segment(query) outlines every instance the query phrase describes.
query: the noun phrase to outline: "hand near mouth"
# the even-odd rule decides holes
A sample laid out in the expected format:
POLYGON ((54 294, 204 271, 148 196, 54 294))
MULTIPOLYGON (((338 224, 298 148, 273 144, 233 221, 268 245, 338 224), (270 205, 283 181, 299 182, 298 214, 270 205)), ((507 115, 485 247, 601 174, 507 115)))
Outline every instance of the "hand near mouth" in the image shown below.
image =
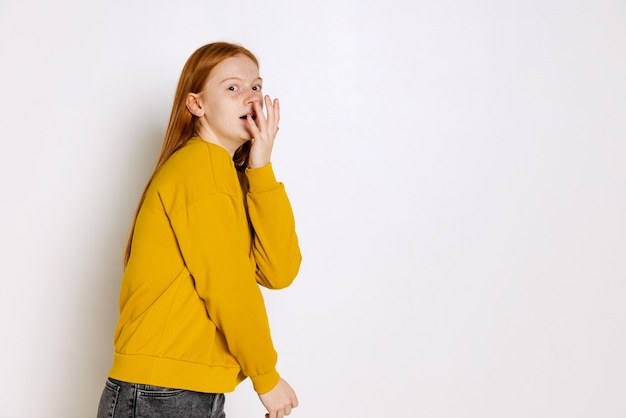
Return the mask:
POLYGON ((267 117, 263 114, 263 106, 258 102, 254 102, 254 110, 256 114, 256 120, 250 115, 247 116, 248 129, 252 135, 250 152, 248 164, 249 168, 258 168, 264 166, 270 162, 271 154, 275 138, 279 129, 280 108, 278 99, 271 100, 269 96, 265 96, 264 99, 267 117))

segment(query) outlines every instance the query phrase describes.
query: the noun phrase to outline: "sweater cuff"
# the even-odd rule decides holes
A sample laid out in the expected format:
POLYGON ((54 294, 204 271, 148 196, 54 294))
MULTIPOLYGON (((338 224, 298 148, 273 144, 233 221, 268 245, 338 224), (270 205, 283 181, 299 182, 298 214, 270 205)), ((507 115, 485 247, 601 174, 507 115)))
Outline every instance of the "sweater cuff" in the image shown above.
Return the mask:
POLYGON ((249 192, 254 193, 269 190, 275 187, 278 183, 275 177, 271 163, 269 163, 264 166, 257 168, 246 168, 246 174, 248 179, 249 185, 249 192))
POLYGON ((277 371, 273 370, 272 372, 266 374, 250 377, 253 384, 253 387, 256 393, 261 394, 267 393, 273 389, 278 383, 280 377, 277 371))

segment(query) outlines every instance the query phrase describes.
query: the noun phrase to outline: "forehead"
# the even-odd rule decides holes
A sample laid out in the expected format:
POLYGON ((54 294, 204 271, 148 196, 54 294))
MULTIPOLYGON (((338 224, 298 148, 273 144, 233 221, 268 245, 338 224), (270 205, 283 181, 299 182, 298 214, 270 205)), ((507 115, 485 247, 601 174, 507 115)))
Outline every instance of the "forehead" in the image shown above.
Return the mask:
POLYGON ((233 78, 238 78, 251 81, 259 77, 259 70, 256 64, 248 57, 244 55, 236 55, 238 56, 231 57, 224 60, 214 67, 214 68, 211 72, 207 81, 217 82, 218 83, 226 79, 233 78))

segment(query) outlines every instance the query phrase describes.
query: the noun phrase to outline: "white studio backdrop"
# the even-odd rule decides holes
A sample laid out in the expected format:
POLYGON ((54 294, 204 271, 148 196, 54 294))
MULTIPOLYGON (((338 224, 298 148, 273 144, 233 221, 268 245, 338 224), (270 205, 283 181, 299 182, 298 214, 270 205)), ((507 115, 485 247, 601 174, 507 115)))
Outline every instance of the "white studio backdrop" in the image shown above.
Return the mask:
MULTIPOLYGON (((304 259, 299 278, 290 289, 265 293, 281 372, 297 391, 301 404, 292 417, 567 418, 622 418, 626 416, 626 163, 626 2, 603 0, 460 1, 208 1, 84 1, 2 0, 0 4, 0 163, 2 272, 0 300, 1 341, 0 418, 93 417, 111 360, 123 247, 136 202, 158 154, 178 76, 187 57, 202 44, 218 40, 240 42, 259 56, 266 92, 282 100, 281 130, 273 158, 278 177, 285 182, 295 210, 304 259)), ((247 381, 226 398, 228 418, 263 417, 263 409, 247 381)))

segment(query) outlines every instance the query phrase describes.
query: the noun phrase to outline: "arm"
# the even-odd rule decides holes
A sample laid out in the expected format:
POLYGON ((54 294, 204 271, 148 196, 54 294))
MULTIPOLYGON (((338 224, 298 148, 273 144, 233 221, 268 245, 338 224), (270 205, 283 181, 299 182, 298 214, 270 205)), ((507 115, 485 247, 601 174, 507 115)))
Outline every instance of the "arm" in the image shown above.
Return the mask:
POLYGON ((249 191, 247 195, 248 212, 254 231, 254 237, 252 253, 256 267, 256 278, 258 283, 268 288, 277 289, 286 287, 292 283, 298 272, 301 261, 301 257, 292 209, 283 184, 276 182, 271 163, 257 169, 248 169, 246 173, 249 185, 249 191))
POLYGON ((255 102, 256 121, 248 117, 248 128, 253 138, 249 158, 249 167, 246 171, 249 187, 247 198, 249 216, 254 230, 253 255, 256 268, 256 277, 259 284, 274 289, 286 287, 292 283, 300 267, 301 255, 295 230, 295 224, 291 206, 282 184, 276 181, 270 161, 274 141, 279 129, 280 109, 278 98, 272 101, 269 96, 265 96, 264 100, 267 117, 265 117, 261 103, 255 102))

